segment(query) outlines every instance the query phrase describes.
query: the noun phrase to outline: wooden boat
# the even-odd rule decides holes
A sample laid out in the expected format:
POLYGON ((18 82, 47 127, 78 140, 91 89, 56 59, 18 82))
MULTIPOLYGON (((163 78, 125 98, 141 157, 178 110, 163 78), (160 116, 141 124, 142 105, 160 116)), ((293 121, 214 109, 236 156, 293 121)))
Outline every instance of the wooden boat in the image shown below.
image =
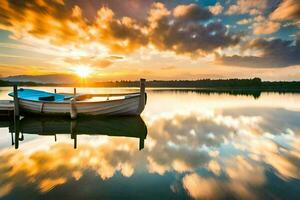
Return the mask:
POLYGON ((10 121, 0 121, 0 127, 9 127, 9 131, 16 134, 13 139, 12 137, 12 142, 16 149, 19 147, 19 142, 25 139, 27 134, 34 135, 49 136, 53 135, 56 141, 56 135, 63 134, 70 134, 72 139, 74 139, 74 148, 78 147, 77 146, 77 135, 104 135, 118 137, 124 137, 139 138, 139 149, 142 149, 144 146, 144 141, 147 136, 147 128, 143 120, 140 116, 117 116, 109 117, 87 116, 81 116, 74 120, 68 119, 61 117, 38 117, 26 116, 20 120, 10 121))
MULTIPOLYGON (((145 79, 141 79, 140 93, 118 94, 105 94, 109 97, 114 97, 114 99, 109 100, 109 98, 106 100, 93 100, 92 96, 93 97, 102 95, 72 94, 74 95, 67 94, 63 94, 51 93, 37 90, 27 89, 22 88, 17 90, 17 94, 20 111, 24 113, 32 113, 46 115, 69 115, 73 119, 77 117, 77 115, 140 115, 144 109, 146 102, 145 83, 145 79)), ((10 93, 9 96, 15 96, 14 93, 10 93)))

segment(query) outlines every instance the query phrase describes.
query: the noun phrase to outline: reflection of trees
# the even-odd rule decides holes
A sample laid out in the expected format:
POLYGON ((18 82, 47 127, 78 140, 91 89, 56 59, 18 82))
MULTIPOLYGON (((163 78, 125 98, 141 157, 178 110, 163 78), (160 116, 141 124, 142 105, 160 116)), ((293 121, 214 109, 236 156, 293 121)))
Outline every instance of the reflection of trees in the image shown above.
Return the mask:
POLYGON ((186 93, 190 93, 190 92, 194 93, 207 95, 218 94, 222 95, 223 94, 238 96, 252 96, 256 99, 258 99, 261 95, 262 91, 261 90, 251 89, 246 90, 240 89, 218 89, 201 88, 197 89, 178 89, 174 88, 176 89, 166 90, 161 90, 159 89, 154 91, 157 93, 172 92, 177 93, 175 92, 186 93))

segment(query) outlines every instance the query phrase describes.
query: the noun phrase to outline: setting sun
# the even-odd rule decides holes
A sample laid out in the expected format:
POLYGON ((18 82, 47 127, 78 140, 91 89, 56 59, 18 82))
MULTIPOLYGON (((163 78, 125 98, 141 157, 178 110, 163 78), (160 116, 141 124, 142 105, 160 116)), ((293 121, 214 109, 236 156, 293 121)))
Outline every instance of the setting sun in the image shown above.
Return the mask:
POLYGON ((79 66, 75 68, 75 71, 78 76, 84 78, 88 77, 91 73, 92 71, 90 67, 88 66, 79 66))

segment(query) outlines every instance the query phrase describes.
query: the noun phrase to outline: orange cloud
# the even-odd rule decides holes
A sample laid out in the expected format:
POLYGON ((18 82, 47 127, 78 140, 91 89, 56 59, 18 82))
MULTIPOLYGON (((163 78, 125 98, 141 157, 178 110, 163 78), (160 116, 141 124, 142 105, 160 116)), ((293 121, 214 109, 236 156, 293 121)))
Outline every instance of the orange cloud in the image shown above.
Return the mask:
POLYGON ((195 173, 191 173, 193 174, 186 175, 183 179, 183 186, 187 191, 192 198, 196 199, 217 199, 222 191, 219 182, 211 178, 205 179, 195 173))
POLYGON ((245 14, 256 15, 261 13, 266 9, 267 5, 267 0, 237 0, 236 4, 231 4, 226 12, 226 14, 230 15, 237 14, 245 14))
MULTIPOLYGON (((65 46, 67 50, 71 46, 79 49, 83 46, 97 44, 105 46, 110 52, 127 54, 143 47, 153 46, 160 50, 167 51, 173 51, 179 54, 185 54, 201 56, 204 53, 209 53, 219 48, 223 48, 237 44, 240 36, 229 33, 225 25, 219 22, 211 22, 206 25, 197 22, 200 20, 206 20, 211 18, 211 12, 207 9, 194 4, 184 5, 179 5, 173 9, 167 9, 163 3, 153 3, 148 12, 148 17, 145 19, 135 19, 131 17, 120 16, 117 9, 114 11, 107 7, 100 7, 92 21, 85 18, 83 9, 77 5, 73 5, 70 10, 62 1, 56 1, 50 4, 47 0, 36 0, 19 4, 5 0, 0 6, 0 10, 3 14, 0 17, 0 28, 11 32, 14 39, 32 38, 43 39, 56 46, 65 46)), ((109 66, 108 62, 99 64, 109 66)))
POLYGON ((270 20, 268 21, 264 21, 256 23, 253 23, 253 33, 256 34, 271 34, 277 32, 280 28, 280 23, 271 21, 270 20))
POLYGON ((173 15, 177 18, 187 20, 206 20, 210 18, 211 16, 211 15, 210 11, 201 7, 196 4, 191 4, 187 5, 179 5, 173 9, 173 15))
POLYGON ((221 14, 224 8, 220 3, 221 2, 217 2, 214 6, 209 6, 209 10, 212 14, 217 15, 221 14))
POLYGON ((96 31, 92 33, 93 37, 92 38, 108 46, 111 51, 116 52, 131 52, 136 49, 141 47, 147 45, 148 39, 145 34, 141 25, 137 23, 134 19, 128 17, 124 17, 120 19, 114 19, 114 12, 108 8, 102 7, 97 13, 97 18, 96 23, 92 26, 92 30, 96 31))
POLYGON ((270 19, 275 20, 281 21, 290 20, 294 20, 298 21, 299 24, 300 22, 300 2, 297 0, 283 0, 279 5, 270 15, 270 19))
POLYGON ((116 171, 120 171, 123 176, 128 177, 132 176, 134 172, 134 161, 129 159, 135 151, 137 151, 135 142, 131 140, 125 140, 118 138, 110 139, 107 143, 98 145, 83 144, 77 149, 75 151, 71 145, 64 143, 56 144, 49 147, 49 149, 38 149, 29 153, 25 153, 21 151, 13 151, 9 149, 3 150, 0 153, 0 159, 5 162, 0 170, 3 176, 2 179, 4 182, 0 183, 0 197, 2 197, 9 193, 15 186, 22 184, 32 184, 37 187, 40 191, 42 193, 48 192, 55 187, 63 184, 74 178, 76 180, 80 179, 84 170, 90 169, 96 172, 103 179, 107 179, 112 177, 116 171), (118 149, 112 148, 116 146, 120 147, 118 149), (9 167, 10 171, 6 171, 9 167))
POLYGON ((0 28, 9 31, 13 33, 12 38, 18 39, 31 35, 38 38, 42 38, 46 35, 49 41, 55 44, 61 44, 69 42, 74 40, 78 43, 85 41, 87 36, 83 30, 86 29, 86 24, 82 18, 80 8, 75 6, 72 10, 68 9, 61 3, 64 1, 54 1, 50 4, 44 0, 25 2, 21 3, 17 3, 10 1, 5 0, 1 4, 0 11, 4 14, 0 16, 0 28))
POLYGON ((255 188, 261 186, 265 183, 266 179, 264 173, 263 168, 255 165, 242 157, 237 157, 228 161, 228 165, 230 166, 227 170, 228 180, 221 180, 209 177, 203 177, 195 173, 189 174, 184 177, 182 181, 183 186, 190 196, 196 199, 218 199, 226 197, 227 195, 232 196, 238 199, 257 199, 257 195, 252 188, 255 188), (252 175, 255 174, 255 176, 252 175))
POLYGON ((216 175, 220 175, 221 171, 221 168, 218 162, 214 160, 211 160, 208 164, 208 169, 211 171, 216 175))

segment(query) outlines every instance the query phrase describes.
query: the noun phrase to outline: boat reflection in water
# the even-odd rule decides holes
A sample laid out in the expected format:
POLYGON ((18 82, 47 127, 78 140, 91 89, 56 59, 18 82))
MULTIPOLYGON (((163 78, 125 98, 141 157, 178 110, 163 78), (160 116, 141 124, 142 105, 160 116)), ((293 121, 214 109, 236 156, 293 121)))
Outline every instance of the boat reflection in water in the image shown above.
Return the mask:
POLYGON ((74 140, 74 148, 77 149, 77 135, 100 135, 115 136, 124 137, 139 138, 139 150, 144 149, 144 141, 147 135, 147 128, 143 120, 140 116, 129 116, 104 118, 104 117, 86 117, 80 117, 75 120, 68 119, 64 118, 25 117, 20 120, 16 119, 14 121, 2 121, 2 126, 9 126, 9 129, 12 136, 12 144, 17 150, 19 147, 19 141, 23 141, 26 137, 26 134, 33 134, 37 135, 46 136, 53 135, 56 142, 58 134, 70 134, 72 139, 74 140))

